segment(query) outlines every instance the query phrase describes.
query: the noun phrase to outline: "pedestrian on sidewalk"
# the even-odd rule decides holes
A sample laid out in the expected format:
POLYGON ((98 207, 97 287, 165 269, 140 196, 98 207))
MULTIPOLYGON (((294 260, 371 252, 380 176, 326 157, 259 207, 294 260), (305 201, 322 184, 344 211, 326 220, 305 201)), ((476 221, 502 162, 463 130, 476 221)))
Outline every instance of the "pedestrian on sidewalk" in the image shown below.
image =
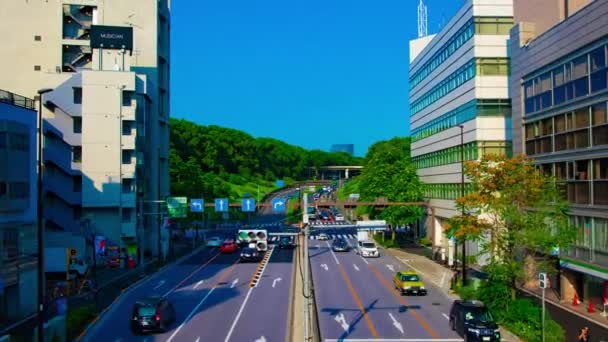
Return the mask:
POLYGON ((578 342, 590 342, 589 333, 589 328, 587 327, 585 327, 580 330, 580 333, 578 337, 578 342))

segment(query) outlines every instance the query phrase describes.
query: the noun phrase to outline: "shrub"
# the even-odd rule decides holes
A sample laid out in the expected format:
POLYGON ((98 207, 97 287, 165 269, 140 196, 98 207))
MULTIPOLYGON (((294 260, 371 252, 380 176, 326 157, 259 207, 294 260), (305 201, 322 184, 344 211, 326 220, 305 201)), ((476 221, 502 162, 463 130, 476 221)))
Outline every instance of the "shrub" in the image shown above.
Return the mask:
POLYGON ((66 324, 67 326, 67 330, 68 340, 74 340, 97 315, 98 313, 94 305, 90 304, 79 307, 72 308, 68 311, 66 324))
POLYGON ((426 247, 428 247, 432 245, 432 241, 428 238, 426 237, 424 237, 420 239, 420 244, 426 247))
POLYGON ((459 285, 457 285, 454 290, 459 295, 462 300, 470 300, 477 299, 477 289, 474 287, 470 285, 465 286, 459 285))

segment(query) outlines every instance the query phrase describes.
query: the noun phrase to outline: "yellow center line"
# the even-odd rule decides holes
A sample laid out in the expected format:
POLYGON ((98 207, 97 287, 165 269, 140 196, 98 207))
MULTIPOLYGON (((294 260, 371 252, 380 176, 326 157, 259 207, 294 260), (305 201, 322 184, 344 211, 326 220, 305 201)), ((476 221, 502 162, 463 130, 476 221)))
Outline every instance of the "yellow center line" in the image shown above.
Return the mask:
POLYGON ((343 277, 350 291, 353 298, 356 302, 359 308, 359 309, 363 316, 374 338, 379 338, 376 330, 368 316, 365 309, 354 288, 342 266, 343 265, 338 265, 339 270, 343 277))
MULTIPOLYGON (((394 288, 379 272, 376 267, 369 263, 369 267, 374 274, 380 281, 389 291, 392 294, 406 307, 410 304, 398 293, 394 289, 394 288)), ((417 312, 412 310, 408 310, 425 330, 435 339, 439 339, 438 335, 428 324, 417 312)))

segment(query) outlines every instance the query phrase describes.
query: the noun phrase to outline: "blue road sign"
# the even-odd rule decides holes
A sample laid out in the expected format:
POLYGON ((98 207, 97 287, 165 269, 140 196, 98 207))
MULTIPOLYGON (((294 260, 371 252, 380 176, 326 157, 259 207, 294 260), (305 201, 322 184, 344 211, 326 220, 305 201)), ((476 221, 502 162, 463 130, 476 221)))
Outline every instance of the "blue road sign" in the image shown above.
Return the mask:
POLYGON ((190 199, 190 211, 193 212, 203 212, 204 210, 204 200, 202 199, 190 199))
POLYGON ((285 212, 286 210, 286 202, 287 202, 285 198, 273 198, 272 201, 272 211, 275 212, 285 212))
POLYGON ((218 198, 216 199, 215 200, 215 211, 218 212, 228 212, 229 202, 227 198, 218 198))
POLYGON ((284 180, 276 180, 275 185, 278 187, 284 187, 285 183, 284 185, 284 180))
POLYGON ((242 199, 242 211, 245 212, 255 212, 255 207, 256 209, 255 203, 255 199, 251 198, 244 198, 246 199, 242 199))

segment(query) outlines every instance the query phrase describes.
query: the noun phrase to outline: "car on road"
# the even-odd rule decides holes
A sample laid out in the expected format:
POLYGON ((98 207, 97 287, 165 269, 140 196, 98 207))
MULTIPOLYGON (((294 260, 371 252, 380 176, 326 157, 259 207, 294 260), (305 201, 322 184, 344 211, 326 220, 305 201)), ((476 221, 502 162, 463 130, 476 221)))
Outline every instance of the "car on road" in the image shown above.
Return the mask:
POLYGON ((335 252, 348 252, 350 248, 350 247, 348 243, 345 239, 341 238, 337 238, 339 239, 335 239, 332 245, 332 250, 335 252))
POLYGON ((234 240, 227 240, 225 241, 224 241, 220 247, 220 253, 227 254, 236 252, 238 249, 238 247, 234 240))
POLYGON ((261 260, 262 256, 263 255, 254 248, 250 247, 246 247, 244 248, 243 248, 240 254, 240 260, 244 262, 257 262, 261 260))
POLYGON ((493 317, 488 309, 482 302, 474 300, 464 301, 460 300, 456 300, 452 305, 449 316, 449 320, 450 328, 463 337, 465 341, 470 341, 493 342, 502 340, 498 326, 495 322, 493 317))
POLYGON ((220 247, 222 243, 222 239, 220 237, 214 236, 215 237, 210 237, 207 241, 207 247, 211 247, 213 248, 220 247))
POLYGON ((176 319, 175 309, 172 303, 165 298, 161 297, 145 297, 136 301, 133 306, 130 324, 131 329, 134 334, 141 334, 148 331, 157 332, 165 332, 176 319))
POLYGON ((367 240, 362 240, 364 241, 359 241, 357 246, 356 253, 362 256, 363 257, 377 257, 381 256, 376 245, 373 241, 367 240))
POLYGON ((335 221, 338 222, 344 222, 345 220, 344 216, 340 214, 336 214, 335 217, 335 221))
POLYGON ((403 271, 397 272, 393 278, 393 282, 396 289, 400 291, 402 295, 408 294, 421 295, 427 295, 427 290, 424 283, 415 271, 403 271))
POLYGON ((279 243, 279 248, 285 249, 294 248, 295 246, 292 237, 286 236, 284 236, 280 238, 279 243))
POLYGON ((324 241, 329 240, 329 235, 326 233, 321 233, 318 235, 318 239, 324 241))

